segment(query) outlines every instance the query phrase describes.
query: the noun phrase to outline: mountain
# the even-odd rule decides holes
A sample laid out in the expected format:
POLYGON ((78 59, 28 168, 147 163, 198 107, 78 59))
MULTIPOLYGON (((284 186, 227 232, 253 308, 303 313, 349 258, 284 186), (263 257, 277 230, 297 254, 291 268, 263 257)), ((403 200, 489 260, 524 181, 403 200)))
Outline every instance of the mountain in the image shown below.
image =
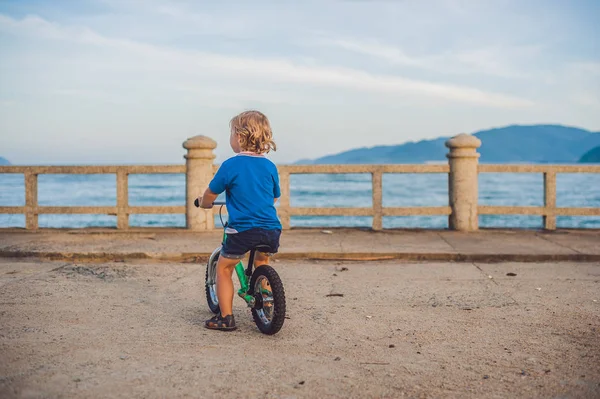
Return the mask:
MULTIPOLYGON (((524 162, 547 163, 576 163, 584 153, 595 147, 600 145, 600 133, 595 133, 582 129, 557 125, 512 125, 505 127, 481 131, 472 134, 482 140, 482 145, 479 149, 481 156, 480 161, 484 163, 524 162)), ((430 161, 445 161, 448 149, 444 146, 449 137, 435 139, 388 146, 379 146, 367 148, 359 148, 311 160, 304 160, 297 162, 304 164, 371 164, 394 163, 422 163, 430 161)))
POLYGON ((11 165, 11 164, 6 158, 0 157, 0 166, 4 166, 11 165))
POLYGON ((582 163, 600 163, 600 146, 598 146, 586 152, 580 159, 579 162, 582 163))

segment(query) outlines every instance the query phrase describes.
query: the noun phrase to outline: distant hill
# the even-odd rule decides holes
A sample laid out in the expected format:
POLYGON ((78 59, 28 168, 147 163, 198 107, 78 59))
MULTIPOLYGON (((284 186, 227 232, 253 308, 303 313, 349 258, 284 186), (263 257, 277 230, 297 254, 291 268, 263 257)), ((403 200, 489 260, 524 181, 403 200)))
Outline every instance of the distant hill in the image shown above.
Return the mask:
POLYGON ((580 159, 579 162, 582 163, 600 163, 600 146, 598 146, 586 152, 580 159))
MULTIPOLYGON (((600 133, 595 133, 582 129, 557 125, 513 125, 505 127, 481 131, 474 133, 482 142, 480 161, 484 163, 524 162, 547 163, 551 162, 560 163, 574 163, 579 161, 581 155, 595 147, 600 145, 600 133)), ((436 139, 388 146, 378 146, 367 148, 360 148, 311 160, 304 160, 297 162, 303 164, 370 164, 393 163, 419 163, 441 161, 445 161, 448 149, 444 146, 449 137, 444 137, 436 139)))
POLYGON ((11 165, 11 164, 6 158, 0 157, 0 166, 2 166, 11 165))

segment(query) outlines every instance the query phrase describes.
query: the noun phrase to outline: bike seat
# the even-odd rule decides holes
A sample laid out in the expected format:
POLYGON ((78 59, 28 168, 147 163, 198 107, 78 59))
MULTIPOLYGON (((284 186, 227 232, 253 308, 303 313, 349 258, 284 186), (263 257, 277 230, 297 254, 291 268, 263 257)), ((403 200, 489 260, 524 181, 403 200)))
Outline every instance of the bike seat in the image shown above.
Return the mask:
POLYGON ((257 245, 254 249, 259 252, 269 253, 272 252, 272 248, 268 245, 257 245))

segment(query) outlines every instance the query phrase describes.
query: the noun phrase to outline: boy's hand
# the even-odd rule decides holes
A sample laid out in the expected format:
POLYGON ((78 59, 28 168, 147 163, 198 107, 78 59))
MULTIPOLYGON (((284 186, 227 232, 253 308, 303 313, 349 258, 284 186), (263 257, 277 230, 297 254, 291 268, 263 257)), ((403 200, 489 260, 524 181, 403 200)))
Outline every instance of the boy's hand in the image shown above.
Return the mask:
POLYGON ((207 209, 211 209, 213 206, 213 202, 214 202, 218 195, 211 192, 209 188, 207 188, 203 195, 197 198, 194 202, 195 205, 201 207, 199 208, 207 209), (195 204, 198 203, 198 205, 195 204))

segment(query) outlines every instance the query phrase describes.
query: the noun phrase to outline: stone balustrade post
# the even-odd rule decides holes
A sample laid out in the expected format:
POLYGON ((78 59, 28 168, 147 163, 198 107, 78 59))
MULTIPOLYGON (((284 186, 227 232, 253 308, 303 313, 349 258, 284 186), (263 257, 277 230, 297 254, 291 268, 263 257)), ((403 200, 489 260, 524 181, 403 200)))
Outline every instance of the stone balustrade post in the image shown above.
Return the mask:
POLYGON ((38 175, 34 173, 24 173, 25 181, 25 196, 26 202, 25 207, 26 229, 31 230, 35 230, 39 229, 37 207, 38 209, 38 175))
POLYGON ((199 231, 212 230, 214 227, 214 218, 212 209, 207 210, 195 207, 194 200, 200 195, 202 195, 213 177, 213 161, 216 157, 213 151, 217 145, 215 141, 208 137, 200 135, 188 139, 183 143, 183 147, 188 151, 185 156, 186 162, 186 228, 190 230, 199 231))
POLYGON ((451 209, 451 213, 449 217, 449 227, 452 230, 463 231, 478 231, 478 159, 480 155, 476 151, 481 145, 481 141, 477 138, 473 136, 465 134, 459 134, 446 142, 445 145, 450 149, 447 155, 449 162, 449 204, 451 209))

